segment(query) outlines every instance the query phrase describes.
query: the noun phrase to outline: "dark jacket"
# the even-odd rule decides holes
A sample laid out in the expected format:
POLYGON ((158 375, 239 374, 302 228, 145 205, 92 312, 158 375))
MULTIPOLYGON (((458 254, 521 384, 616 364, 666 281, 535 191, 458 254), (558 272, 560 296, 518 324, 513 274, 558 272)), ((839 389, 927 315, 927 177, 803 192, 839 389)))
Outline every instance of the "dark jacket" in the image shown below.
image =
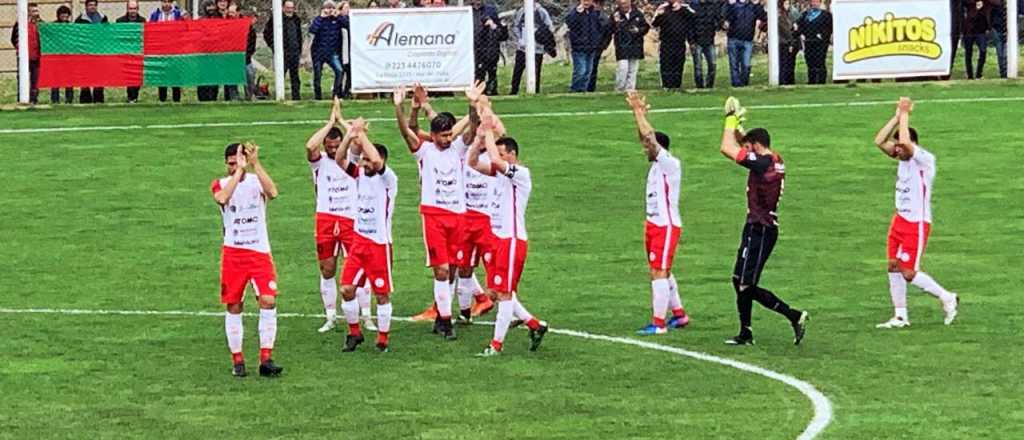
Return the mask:
MULTIPOLYGON (((298 60, 301 54, 304 39, 304 35, 302 31, 302 20, 297 14, 293 14, 291 17, 283 16, 282 27, 284 55, 286 60, 298 60)), ((274 46, 273 23, 272 17, 266 24, 263 33, 263 37, 266 44, 273 50, 274 46)))
POLYGON ((489 65, 496 64, 500 57, 500 43, 508 39, 508 32, 506 27, 502 23, 498 15, 496 8, 492 5, 484 4, 481 8, 472 10, 474 19, 474 46, 475 60, 477 64, 489 65), (497 27, 493 29, 485 24, 490 19, 497 27))
POLYGON ((613 23, 611 15, 610 15, 602 9, 599 9, 599 25, 601 36, 598 51, 598 55, 603 54, 611 44, 614 35, 613 30, 613 23))
POLYGON ((952 38, 956 40, 962 35, 962 29, 964 13, 964 0, 950 0, 951 28, 952 38))
POLYGON ((336 53, 340 43, 341 37, 341 30, 344 24, 340 18, 333 16, 325 17, 317 16, 312 20, 308 31, 313 37, 311 52, 314 61, 327 59, 336 53))
POLYGON ((690 35, 692 28, 695 13, 689 5, 684 4, 679 10, 673 10, 671 5, 667 6, 665 10, 662 14, 656 16, 652 22, 651 27, 659 28, 659 34, 660 44, 662 48, 685 48, 687 40, 691 39, 690 35))
POLYGON ((247 44, 245 60, 246 60, 246 64, 251 64, 253 56, 256 50, 257 35, 255 29, 255 20, 251 26, 250 26, 247 39, 247 44))
POLYGON ((729 24, 727 32, 727 38, 745 41, 753 41, 755 34, 755 29, 757 20, 766 21, 767 17, 765 11, 761 5, 755 5, 748 0, 745 2, 738 2, 725 5, 724 20, 729 24))
POLYGON ((798 46, 798 39, 794 29, 795 24, 794 24, 787 11, 783 13, 779 14, 778 25, 779 45, 782 47, 787 47, 798 46))
POLYGON ((142 15, 138 15, 133 19, 126 15, 120 17, 115 20, 116 23, 145 23, 146 19, 142 15))
POLYGON ((797 24, 797 35, 803 36, 805 42, 823 42, 828 45, 831 41, 833 29, 833 20, 830 12, 823 10, 820 11, 816 19, 811 20, 810 16, 813 11, 809 10, 804 12, 797 24))
POLYGON ((644 37, 651 28, 643 14, 638 8, 632 8, 628 13, 617 9, 612 16, 613 29, 615 34, 614 40, 617 60, 630 59, 644 59, 644 37), (616 16, 621 17, 620 23, 615 21, 616 16))
POLYGON ((573 51, 597 51, 600 47, 602 36, 600 22, 600 14, 593 7, 586 9, 580 14, 574 6, 567 15, 565 20, 568 30, 570 43, 573 51))
POLYGON ((988 0, 983 2, 982 9, 977 9, 974 1, 965 1, 964 7, 965 11, 962 31, 964 35, 969 35, 986 34, 992 27, 992 14, 993 4, 998 5, 998 0, 988 0))
POLYGON ((722 8, 720 4, 713 0, 705 0, 698 2, 694 2, 690 4, 691 8, 695 11, 691 33, 691 44, 696 44, 702 46, 710 46, 714 44, 715 35, 722 25, 722 8))
POLYGON ((351 32, 350 21, 350 17, 346 15, 338 17, 341 23, 342 23, 337 48, 337 54, 342 65, 350 64, 351 32))
MULTIPOLYGON (((87 13, 83 11, 79 17, 74 20, 74 23, 79 24, 94 24, 87 15, 87 13)), ((99 23, 108 23, 108 18, 101 13, 97 11, 97 15, 99 16, 99 23)))

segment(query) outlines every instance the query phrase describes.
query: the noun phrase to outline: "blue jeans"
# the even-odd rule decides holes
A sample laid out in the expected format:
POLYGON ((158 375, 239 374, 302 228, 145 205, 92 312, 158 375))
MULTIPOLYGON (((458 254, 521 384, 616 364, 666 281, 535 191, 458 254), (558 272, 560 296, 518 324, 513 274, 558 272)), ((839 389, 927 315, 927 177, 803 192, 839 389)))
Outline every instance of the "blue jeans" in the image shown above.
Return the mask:
POLYGON ((727 49, 729 58, 731 79, 731 83, 733 87, 742 87, 748 85, 751 66, 751 61, 753 45, 752 41, 729 39, 727 42, 727 49))
POLYGON ((716 49, 714 44, 703 46, 695 44, 690 45, 693 60, 695 84, 697 88, 713 88, 716 74, 716 49), (706 60, 707 70, 707 80, 705 83, 702 66, 702 57, 706 60))
POLYGON ((589 84, 591 72, 594 63, 595 51, 579 51, 573 50, 571 55, 573 64, 573 68, 571 84, 570 88, 572 92, 586 92, 589 84))
POLYGON ((964 35, 962 40, 965 53, 965 61, 967 74, 969 79, 978 79, 982 78, 988 45, 988 38, 987 34, 973 34, 969 35, 964 35), (976 45, 978 52, 977 66, 975 70, 973 51, 976 45))
POLYGON ((313 79, 314 97, 318 100, 322 99, 321 86, 321 81, 323 64, 327 63, 334 72, 334 79, 331 97, 337 96, 342 77, 342 68, 339 56, 336 53, 326 58, 313 61, 313 79))
POLYGON ((1007 34, 994 30, 992 30, 990 40, 995 47, 998 62, 1000 78, 1007 78, 1007 59, 1006 52, 1007 34))

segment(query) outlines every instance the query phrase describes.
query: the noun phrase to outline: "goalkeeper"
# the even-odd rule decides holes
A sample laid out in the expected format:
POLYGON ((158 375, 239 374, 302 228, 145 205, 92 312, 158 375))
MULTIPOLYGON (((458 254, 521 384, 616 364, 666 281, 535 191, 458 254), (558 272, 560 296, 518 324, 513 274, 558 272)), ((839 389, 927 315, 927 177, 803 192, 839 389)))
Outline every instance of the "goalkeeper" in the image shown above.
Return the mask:
POLYGON ((748 213, 743 230, 732 277, 732 281, 736 294, 736 304, 740 322, 739 334, 725 342, 730 345, 752 345, 754 341, 751 325, 751 314, 753 301, 786 317, 790 322, 794 332, 794 344, 799 345, 804 336, 809 313, 791 307, 772 292, 761 287, 759 282, 762 271, 775 245, 778 235, 778 205, 782 194, 785 171, 784 163, 780 155, 771 149, 771 141, 768 131, 759 127, 745 133, 742 126, 746 112, 735 97, 728 97, 724 108, 725 122, 720 148, 723 155, 749 170, 746 190, 748 213))

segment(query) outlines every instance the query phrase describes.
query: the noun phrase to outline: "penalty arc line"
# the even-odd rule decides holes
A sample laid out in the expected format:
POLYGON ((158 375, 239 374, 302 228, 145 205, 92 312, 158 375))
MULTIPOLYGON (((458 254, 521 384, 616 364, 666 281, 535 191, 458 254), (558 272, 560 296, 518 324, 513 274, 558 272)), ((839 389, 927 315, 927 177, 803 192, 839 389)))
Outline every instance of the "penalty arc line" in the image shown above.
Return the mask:
MULTIPOLYGON (((281 121, 212 122, 140 125, 56 127, 0 129, 0 134, 20 134, 93 131, 119 131, 206 128, 228 128, 270 126, 313 125, 324 124, 323 120, 283 120, 281 121)), ((889 105, 894 103, 890 100, 876 100, 872 101, 856 101, 820 103, 750 105, 745 108, 756 110, 768 110, 814 108, 854 107, 889 105)), ((536 113, 512 113, 500 115, 504 119, 568 117, 582 117, 632 114, 632 110, 599 110, 591 111, 540 112, 536 113)), ((1005 97, 942 98, 932 99, 923 99, 915 102, 922 104, 944 104, 994 102, 1013 102, 1024 101, 1024 96, 1009 96, 1005 97)), ((713 107, 684 107, 652 109, 648 113, 681 113, 722 111, 722 106, 713 107)), ((374 117, 365 119, 369 122, 382 122, 393 121, 393 118, 374 117)))
MULTIPOLYGON (((810 440, 815 438, 830 424, 833 417, 832 404, 826 396, 809 383, 791 376, 751 364, 731 359, 656 343, 634 339, 597 334, 574 330, 550 328, 550 333, 586 339, 620 344, 669 353, 702 361, 714 363, 765 377, 780 382, 799 391, 810 400, 813 406, 814 415, 811 421, 796 440, 810 440)), ((114 310, 61 309, 39 308, 16 309, 12 308, 0 308, 0 314, 50 314, 73 315, 120 315, 221 317, 225 312, 202 311, 114 310)), ((278 313, 279 318, 324 318, 319 314, 285 313, 278 313)), ((395 321, 412 322, 411 318, 403 317, 393 317, 395 321)), ((480 324, 493 325, 492 322, 476 321, 480 324)), ((259 316, 254 313, 246 313, 247 316, 259 316)))

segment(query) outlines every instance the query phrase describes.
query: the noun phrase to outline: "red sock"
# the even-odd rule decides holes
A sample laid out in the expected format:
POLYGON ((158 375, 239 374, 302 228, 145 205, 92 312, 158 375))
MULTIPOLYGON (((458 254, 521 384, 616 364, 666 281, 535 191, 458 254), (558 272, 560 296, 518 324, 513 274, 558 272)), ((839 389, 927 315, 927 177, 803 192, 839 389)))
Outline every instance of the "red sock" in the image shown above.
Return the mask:
POLYGON ((686 316, 686 311, 682 308, 672 309, 673 316, 679 318, 686 316))
POLYGON ((238 352, 236 353, 232 353, 232 358, 233 364, 243 364, 244 362, 244 357, 242 352, 238 352))
POLYGON ((389 341, 389 333, 387 332, 378 332, 377 339, 377 343, 380 344, 384 345, 388 345, 389 341))
POLYGON ((657 327, 662 328, 666 326, 665 320, 663 318, 653 317, 653 324, 657 327))
POLYGON ((272 348, 261 348, 260 351, 260 362, 263 363, 270 359, 272 356, 272 348))
POLYGON ((491 340, 491 346, 494 350, 499 351, 503 350, 502 349, 503 343, 499 341, 495 340, 491 340))
POLYGON ((349 324, 349 335, 354 336, 362 336, 360 324, 356 323, 354 324, 349 324))
POLYGON ((527 327, 531 330, 536 330, 540 327, 540 323, 539 322, 536 318, 533 318, 526 322, 527 327))

